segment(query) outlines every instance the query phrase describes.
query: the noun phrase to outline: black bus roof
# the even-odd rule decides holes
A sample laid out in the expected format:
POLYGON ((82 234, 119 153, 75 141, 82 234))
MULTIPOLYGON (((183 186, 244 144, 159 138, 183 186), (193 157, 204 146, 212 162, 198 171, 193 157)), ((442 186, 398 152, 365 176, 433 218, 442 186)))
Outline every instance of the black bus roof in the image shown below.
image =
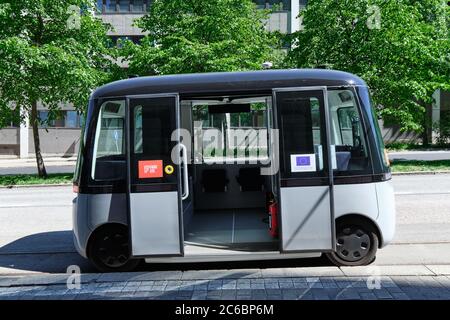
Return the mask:
POLYGON ((132 95, 139 95, 169 93, 178 93, 181 95, 188 95, 192 94, 199 95, 211 93, 230 92, 254 92, 286 87, 300 87, 323 86, 331 87, 348 86, 366 86, 365 82, 360 78, 352 74, 340 71, 320 69, 291 69, 289 70, 268 70, 258 71, 236 72, 204 73, 141 77, 128 79, 114 82, 98 88, 92 95, 92 99, 112 97, 120 97, 132 95))

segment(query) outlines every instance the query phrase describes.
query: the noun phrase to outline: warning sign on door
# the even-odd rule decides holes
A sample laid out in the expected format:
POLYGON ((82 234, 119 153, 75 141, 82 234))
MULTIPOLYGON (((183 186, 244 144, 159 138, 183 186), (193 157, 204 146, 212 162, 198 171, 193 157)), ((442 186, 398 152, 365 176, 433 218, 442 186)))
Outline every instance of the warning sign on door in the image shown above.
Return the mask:
POLYGON ((163 176, 163 161, 161 160, 148 160, 144 161, 139 161, 138 166, 139 164, 139 173, 138 175, 139 179, 154 178, 162 178, 163 176))

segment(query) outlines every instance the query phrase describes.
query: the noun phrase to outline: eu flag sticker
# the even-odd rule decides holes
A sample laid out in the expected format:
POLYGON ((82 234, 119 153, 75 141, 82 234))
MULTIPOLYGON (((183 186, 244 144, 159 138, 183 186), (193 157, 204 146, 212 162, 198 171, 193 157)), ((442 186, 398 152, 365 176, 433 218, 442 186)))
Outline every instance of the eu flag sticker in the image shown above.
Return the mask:
POLYGON ((296 155, 291 155, 291 172, 315 172, 316 170, 316 159, 315 154, 298 154, 296 155))

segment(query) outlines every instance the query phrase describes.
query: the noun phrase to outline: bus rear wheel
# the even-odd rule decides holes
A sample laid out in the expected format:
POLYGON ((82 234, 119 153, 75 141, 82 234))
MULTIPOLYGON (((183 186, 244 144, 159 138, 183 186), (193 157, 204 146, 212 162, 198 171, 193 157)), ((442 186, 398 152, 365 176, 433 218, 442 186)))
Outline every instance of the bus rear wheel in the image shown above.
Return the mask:
POLYGON ((125 272, 132 271, 137 267, 140 262, 140 260, 130 258, 130 254, 128 236, 128 230, 126 226, 120 225, 108 225, 96 231, 90 243, 89 250, 89 258, 93 265, 101 272, 125 272))
POLYGON ((363 266, 371 264, 375 260, 379 242, 377 234, 373 227, 362 221, 352 220, 337 223, 336 228, 336 251, 326 254, 329 260, 334 264, 338 266, 363 266))

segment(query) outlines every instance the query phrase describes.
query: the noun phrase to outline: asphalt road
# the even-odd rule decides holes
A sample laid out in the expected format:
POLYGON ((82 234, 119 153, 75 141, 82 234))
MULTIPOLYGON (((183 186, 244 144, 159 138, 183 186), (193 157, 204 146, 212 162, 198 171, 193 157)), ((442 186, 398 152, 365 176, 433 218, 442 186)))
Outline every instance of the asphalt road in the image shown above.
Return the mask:
MULTIPOLYGON (((93 271, 89 264, 77 254, 73 248, 71 230, 72 226, 71 209, 72 194, 70 187, 0 189, 0 273, 31 272, 63 272, 68 265, 79 264, 84 272, 93 271)), ((450 175, 440 174, 436 175, 398 176, 393 178, 396 193, 397 215, 397 233, 394 243, 379 252, 376 263, 380 265, 413 264, 450 264, 450 175)), ((283 264, 298 265, 316 265, 326 263, 322 260, 307 260, 297 261, 274 262, 275 265, 283 264)), ((255 265, 261 266, 261 262, 243 264, 244 267, 255 265)), ((215 267, 207 264, 205 268, 215 267)), ((158 268, 158 266, 150 266, 147 268, 158 268)))

